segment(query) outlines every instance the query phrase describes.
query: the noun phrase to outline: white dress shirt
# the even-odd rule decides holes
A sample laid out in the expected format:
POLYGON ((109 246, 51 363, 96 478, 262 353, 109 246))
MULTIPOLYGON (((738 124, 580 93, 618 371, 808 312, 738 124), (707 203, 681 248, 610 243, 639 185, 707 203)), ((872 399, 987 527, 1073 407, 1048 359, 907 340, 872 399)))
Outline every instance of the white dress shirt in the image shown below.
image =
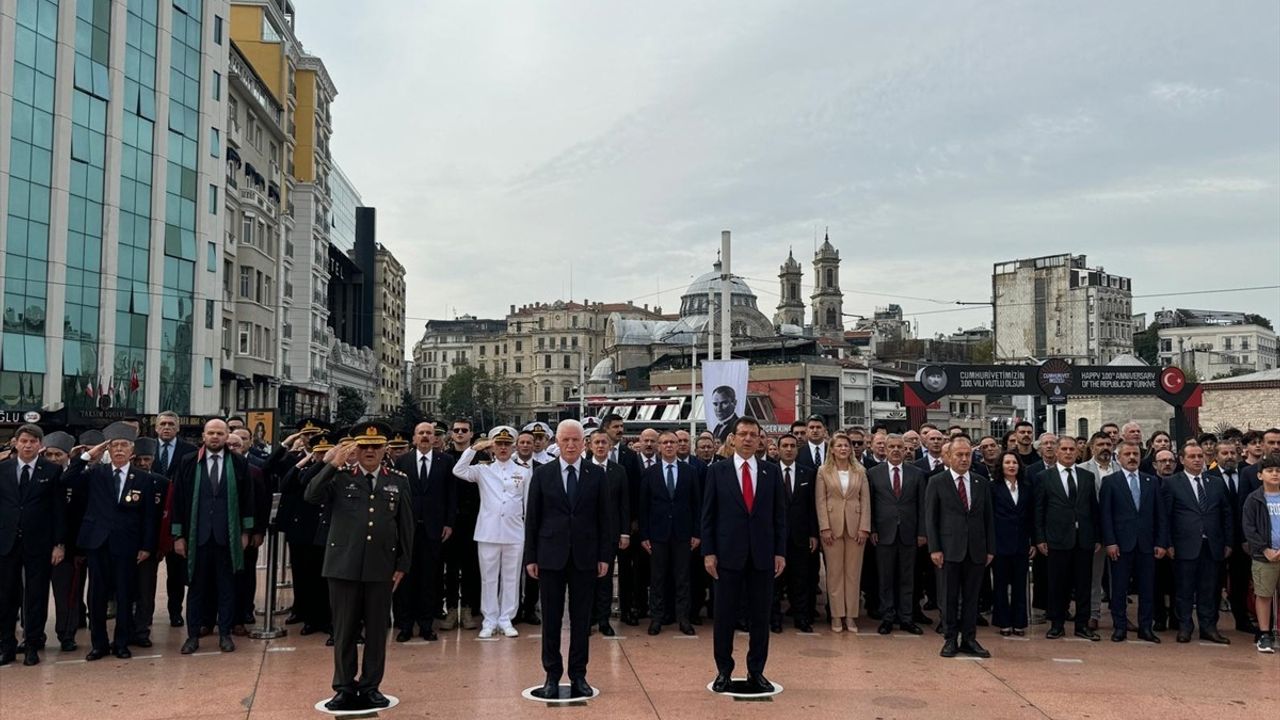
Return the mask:
POLYGON ((1077 490, 1079 486, 1079 477, 1075 467, 1067 467, 1057 463, 1056 465, 1063 488, 1065 493, 1070 497, 1070 488, 1066 472, 1071 471, 1072 477, 1076 480, 1077 490))
MULTIPOLYGON (((972 473, 966 473, 963 477, 964 485, 969 508, 973 508, 974 498, 972 487, 972 473)), ((948 470, 951 477, 951 481, 954 486, 961 477, 953 470, 948 470)))
POLYGON ((744 460, 739 454, 735 453, 733 458, 737 480, 741 490, 742 486, 742 468, 745 462, 749 467, 752 484, 753 499, 757 493, 759 482, 758 465, 754 456, 744 460))

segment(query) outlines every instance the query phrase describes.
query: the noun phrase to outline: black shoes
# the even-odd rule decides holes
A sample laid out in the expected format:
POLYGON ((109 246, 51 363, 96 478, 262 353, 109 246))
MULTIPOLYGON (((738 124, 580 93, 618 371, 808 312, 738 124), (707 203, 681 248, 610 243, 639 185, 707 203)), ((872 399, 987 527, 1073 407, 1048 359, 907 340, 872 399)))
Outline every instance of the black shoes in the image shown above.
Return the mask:
POLYGON ((653 619, 648 628, 647 633, 652 636, 655 636, 659 634, 661 630, 661 624, 657 619, 653 619))
POLYGON ((917 609, 912 613, 912 621, 920 625, 929 626, 933 624, 933 620, 921 610, 917 609))
POLYGON ((712 684, 712 691, 718 693, 725 693, 729 688, 731 680, 727 674, 722 673, 718 673, 712 684))
POLYGON ((626 613, 621 616, 621 621, 628 626, 639 626, 639 619, 637 615, 633 613, 626 613))
POLYGON ((16 659, 16 654, 11 651, 0 651, 0 666, 8 665, 16 659))
POLYGON ((438 641, 438 636, 436 632, 429 627, 421 631, 421 636, 424 640, 429 641, 438 641))
POLYGON ((171 627, 183 627, 185 623, 184 619, 179 615, 172 615, 169 622, 171 627))
POLYGON ((75 651, 78 647, 74 639, 65 639, 60 642, 60 649, 64 652, 70 652, 75 651))
POLYGON ((781 622, 770 622, 770 632, 776 634, 781 634, 782 630, 782 626, 781 622))
POLYGON ((885 620, 880 623, 877 630, 878 634, 883 635, 890 635, 893 629, 893 622, 890 620, 885 620))
POLYGON ((398 643, 403 643, 412 639, 412 632, 408 629, 401 629, 396 633, 394 640, 398 643))
POLYGON ((1111 639, 1114 642, 1125 642, 1127 638, 1127 634, 1126 630, 1121 629, 1117 629, 1112 632, 1111 639))
POLYGON ((553 679, 548 677, 541 688, 538 688, 531 691, 531 695, 538 698, 546 700, 552 700, 559 699, 559 690, 558 679, 553 679))
POLYGON ((119 659, 130 659, 132 656, 131 652, 126 645, 126 647, 121 647, 116 649, 114 653, 115 657, 119 659))
POLYGON ((1179 643, 1184 643, 1182 644, 1190 643, 1191 639, 1191 632, 1188 630, 1180 630, 1177 635, 1176 640, 1179 643))
POLYGON ((286 618, 284 622, 285 625, 289 625, 301 623, 302 621, 301 617, 295 613, 291 612, 286 618))
POLYGON ((584 678, 571 679, 569 698, 587 698, 592 697, 594 693, 591 687, 584 678))
POLYGON ((390 706, 390 700, 377 689, 362 691, 361 696, 367 705, 372 708, 385 708, 390 706))
POLYGON ((958 647, 959 652, 972 656, 980 658, 990 658, 991 654, 975 639, 970 639, 962 642, 958 647))
POLYGON ((940 652, 940 656, 944 658, 953 658, 957 656, 959 650, 958 645, 955 639, 947 639, 944 643, 943 647, 940 652))
POLYGON ((1162 640, 1151 630, 1140 631, 1138 633, 1138 639, 1158 645, 1162 640))
POLYGON ((1074 636, 1096 642, 1101 640, 1100 635, 1086 626, 1082 626, 1077 628, 1074 632, 1074 636))
POLYGON ((608 621, 599 623, 599 630, 602 635, 606 637, 612 637, 616 636, 616 632, 608 621))
MULTIPOLYGON (((684 621, 679 624, 680 632, 687 636, 692 636, 696 633, 693 627, 688 621, 684 621)), ((781 631, 780 625, 777 632, 781 631)))
POLYGON ((797 631, 801 633, 809 634, 813 633, 813 628, 811 624, 807 622, 797 622, 795 626, 797 631))
POLYGON ((305 636, 313 634, 319 630, 316 627, 312 625, 304 623, 302 627, 299 632, 300 635, 305 636))
POLYGON ((1045 638, 1052 640, 1061 638, 1065 636, 1065 632, 1063 628, 1055 625, 1050 628, 1046 633, 1045 638))
POLYGON ((772 693, 775 689, 771 682, 766 679, 762 674, 749 674, 746 681, 746 691, 750 693, 772 693))
POLYGON ((235 646, 231 636, 223 635, 219 639, 219 648, 221 652, 227 653, 235 651, 235 646))
POLYGON ((339 691, 331 700, 325 703, 324 707, 328 710, 337 712, 361 710, 368 709, 368 707, 362 699, 355 693, 347 691, 339 691))
POLYGON ((982 614, 978 614, 976 621, 976 625, 979 627, 986 627, 990 625, 989 621, 982 614))
POLYGON ((189 655, 195 653, 199 648, 199 642, 197 638, 188 638, 181 647, 180 653, 184 655, 189 655))
POLYGON ((906 622, 899 625, 899 629, 900 629, 913 635, 923 635, 923 629, 918 625, 912 622, 906 622))
POLYGON ((1224 636, 1217 630, 1206 632, 1202 631, 1200 634, 1200 639, 1208 641, 1212 643, 1226 645, 1230 644, 1230 640, 1224 636))
POLYGON ((142 637, 134 639, 131 644, 138 647, 145 648, 149 648, 153 646, 153 642, 149 638, 142 637))
POLYGON ((542 623, 536 610, 531 609, 522 614, 521 622, 523 622, 533 626, 538 626, 542 623))
POLYGON ((38 651, 33 647, 28 647, 25 653, 23 664, 25 666, 33 666, 39 664, 40 660, 38 655, 38 651))
POLYGON ((92 662, 108 656, 110 654, 106 649, 92 648, 85 658, 86 662, 92 662))

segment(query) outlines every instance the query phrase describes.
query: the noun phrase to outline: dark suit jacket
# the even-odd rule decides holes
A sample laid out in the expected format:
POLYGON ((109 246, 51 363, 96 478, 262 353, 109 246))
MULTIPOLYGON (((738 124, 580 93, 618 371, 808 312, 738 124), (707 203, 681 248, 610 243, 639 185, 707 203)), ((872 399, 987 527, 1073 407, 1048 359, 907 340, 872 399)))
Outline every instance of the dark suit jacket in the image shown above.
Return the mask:
POLYGON ((1051 550, 1091 549, 1101 541, 1098 495, 1093 474, 1077 466, 1072 468, 1076 481, 1077 490, 1075 502, 1071 501, 1063 486, 1056 462, 1041 472, 1037 479, 1035 495, 1036 503, 1035 544, 1047 543, 1051 550))
POLYGON ((422 533, 429 537, 440 538, 445 527, 452 528, 456 518, 457 508, 456 482, 453 473, 455 458, 449 454, 432 451, 427 478, 421 477, 421 469, 417 457, 417 449, 413 448, 395 462, 395 468, 408 477, 411 490, 411 507, 415 525, 415 534, 422 533))
MULTIPOLYGON (((192 504, 197 502, 195 483, 197 465, 201 460, 198 452, 193 452, 182 457, 170 475, 174 488, 173 514, 171 518, 174 540, 182 539, 193 544, 198 539, 189 537, 192 504)), ((227 458, 234 472, 237 485, 238 508, 228 508, 229 512, 239 511, 239 525, 243 533, 252 533, 255 528, 256 511, 254 487, 247 459, 224 450, 223 458, 227 458)), ((238 542, 237 538, 229 538, 227 542, 238 542)))
POLYGON ((1159 494, 1159 481, 1153 476, 1139 472, 1140 507, 1135 507, 1125 471, 1117 471, 1103 478, 1100 494, 1100 521, 1103 546, 1117 545, 1121 552, 1136 551, 1147 554, 1152 553, 1159 535, 1159 526, 1162 512, 1159 494))
POLYGON ((896 497, 893 493, 891 467, 887 460, 869 469, 867 473, 871 496, 871 526, 879 544, 893 544, 916 547, 918 537, 924 537, 925 488, 926 479, 922 470, 913 464, 904 463, 901 467, 901 495, 896 497))
POLYGON ((607 562, 616 546, 616 536, 611 537, 604 471, 587 460, 580 459, 575 501, 571 503, 564 486, 560 459, 534 468, 528 492, 525 520, 525 539, 524 562, 550 570, 566 570, 571 561, 575 569, 594 573, 599 562, 607 562))
POLYGON ((688 542, 690 538, 699 537, 701 508, 695 470, 687 464, 675 461, 676 491, 673 499, 667 491, 664 462, 660 460, 643 474, 640 498, 639 524, 640 528, 638 541, 665 542, 688 542))
POLYGON ((991 499, 994 517, 995 555, 1026 555, 1031 544, 1035 504, 1034 493, 1030 485, 1024 481, 1018 483, 1018 499, 1016 504, 1007 485, 1002 478, 991 482, 991 499))
POLYGON ((801 547, 807 550, 810 540, 818 537, 818 530, 815 497, 815 472, 812 468, 801 466, 798 462, 794 465, 792 481, 795 489, 787 493, 785 479, 780 468, 779 474, 783 479, 784 494, 787 502, 786 521, 789 541, 793 547, 801 547))
POLYGON ((759 571, 774 569, 774 557, 786 557, 786 500, 780 472, 777 466, 767 462, 756 462, 757 471, 753 481, 753 509, 748 513, 733 457, 715 464, 708 469, 701 518, 701 547, 704 556, 716 555, 718 566, 731 570, 743 570, 749 565, 759 571))
MULTIPOLYGON (((807 438, 800 438, 797 459, 797 464, 812 469, 816 472, 817 466, 807 438)), ((829 445, 825 441, 822 443, 823 449, 823 460, 825 460, 829 445)))
MULTIPOLYGON (((322 512, 322 507, 307 502, 302 498, 311 476, 319 469, 314 462, 300 469, 291 465, 284 473, 280 481, 280 502, 277 517, 277 526, 285 535, 286 541, 291 544, 305 546, 315 545, 322 512)), ((291 454, 294 464, 301 460, 301 454, 291 454)), ((326 539, 321 537, 319 544, 323 545, 326 539)))
POLYGON ((945 465, 939 465, 937 470, 933 468, 931 460, 926 454, 915 461, 916 467, 920 469, 926 479, 931 478, 935 473, 946 470, 945 465))
POLYGON ((925 529, 930 553, 942 552, 946 562, 968 562, 976 564, 986 564, 988 555, 995 555, 994 530, 994 515, 990 497, 989 480, 973 473, 969 473, 970 489, 970 504, 967 510, 961 500, 950 471, 931 476, 925 491, 925 529))
MULTIPOLYGON (((170 464, 163 474, 171 480, 174 476, 181 460, 197 452, 198 448, 194 445, 176 438, 175 437, 173 456, 170 464)), ((157 453, 154 467, 159 467, 161 447, 163 442, 157 438, 157 453)))
MULTIPOLYGON (((1244 502, 1251 490, 1247 490, 1248 484, 1242 470, 1238 467, 1235 472, 1236 483, 1237 487, 1234 493, 1227 483, 1221 469, 1215 468, 1206 470, 1205 474, 1217 477, 1221 480, 1233 512, 1232 535, 1232 548, 1238 548, 1244 542, 1242 520, 1242 514, 1244 502)), ((1253 477, 1256 481, 1256 471, 1253 477)))
POLYGON ((1168 477, 1162 486, 1163 517, 1159 528, 1162 546, 1174 548, 1176 560, 1196 560, 1199 556, 1203 539, 1207 539, 1213 559, 1220 561, 1224 558, 1224 549, 1230 545, 1232 538, 1232 511, 1221 478, 1201 474, 1207 499, 1205 509, 1201 510, 1190 478, 1184 471, 1168 477))
POLYGON ((377 469, 376 490, 372 497, 359 466, 341 469, 322 461, 320 469, 309 481, 304 497, 310 503, 327 505, 330 510, 330 524, 322 571, 323 577, 358 582, 391 582, 396 571, 408 573, 412 562, 414 523, 408 499, 410 493, 407 476, 383 466, 377 469))
POLYGON ((46 558, 57 544, 65 544, 67 525, 67 495, 63 478, 62 468, 39 457, 35 460, 31 480, 20 492, 18 485, 19 465, 15 454, 0 464, 0 555, 7 555, 11 550, 21 529, 26 552, 38 547, 46 558))
POLYGON ((135 556, 139 550, 155 553, 160 509, 155 500, 155 483, 150 473, 130 467, 121 497, 116 498, 114 469, 110 464, 92 463, 93 467, 78 458, 73 458, 64 476, 66 484, 85 497, 85 514, 81 524, 77 544, 88 551, 107 545, 112 554, 124 557, 135 556))
POLYGON ((620 540, 621 535, 631 533, 632 510, 627 473, 621 464, 608 460, 605 469, 605 478, 604 489, 609 520, 607 533, 615 547, 620 540))

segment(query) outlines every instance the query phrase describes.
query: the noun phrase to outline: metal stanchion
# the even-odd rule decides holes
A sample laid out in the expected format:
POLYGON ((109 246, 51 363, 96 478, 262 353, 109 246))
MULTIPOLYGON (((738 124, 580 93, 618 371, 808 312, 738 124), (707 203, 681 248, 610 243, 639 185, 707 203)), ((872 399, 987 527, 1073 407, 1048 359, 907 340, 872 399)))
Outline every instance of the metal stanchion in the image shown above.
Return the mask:
POLYGON ((285 636, 288 632, 284 627, 275 627, 274 616, 281 611, 276 610, 277 592, 277 576, 279 559, 278 546, 279 542, 275 522, 280 496, 277 492, 273 498, 266 541, 267 552, 266 596, 264 606, 269 610, 262 613, 262 625, 254 628, 248 633, 252 639, 277 639, 285 636))
POLYGON ((293 588, 291 567, 289 563, 288 545, 287 543, 280 546, 281 559, 279 565, 280 570, 277 585, 279 589, 293 588))

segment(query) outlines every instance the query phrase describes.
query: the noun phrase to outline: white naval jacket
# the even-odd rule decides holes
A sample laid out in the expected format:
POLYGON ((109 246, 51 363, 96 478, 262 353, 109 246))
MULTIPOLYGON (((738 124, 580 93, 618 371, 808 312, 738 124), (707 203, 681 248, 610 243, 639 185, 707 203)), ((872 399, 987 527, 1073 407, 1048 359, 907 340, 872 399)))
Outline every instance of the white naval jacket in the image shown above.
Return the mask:
POLYGON ((532 470, 511 460, 504 462, 493 461, 487 464, 472 464, 476 452, 469 447, 458 459, 454 466, 453 473, 458 479, 477 484, 479 488, 481 503, 474 534, 474 541, 503 544, 523 544, 525 535, 524 516, 532 470))

